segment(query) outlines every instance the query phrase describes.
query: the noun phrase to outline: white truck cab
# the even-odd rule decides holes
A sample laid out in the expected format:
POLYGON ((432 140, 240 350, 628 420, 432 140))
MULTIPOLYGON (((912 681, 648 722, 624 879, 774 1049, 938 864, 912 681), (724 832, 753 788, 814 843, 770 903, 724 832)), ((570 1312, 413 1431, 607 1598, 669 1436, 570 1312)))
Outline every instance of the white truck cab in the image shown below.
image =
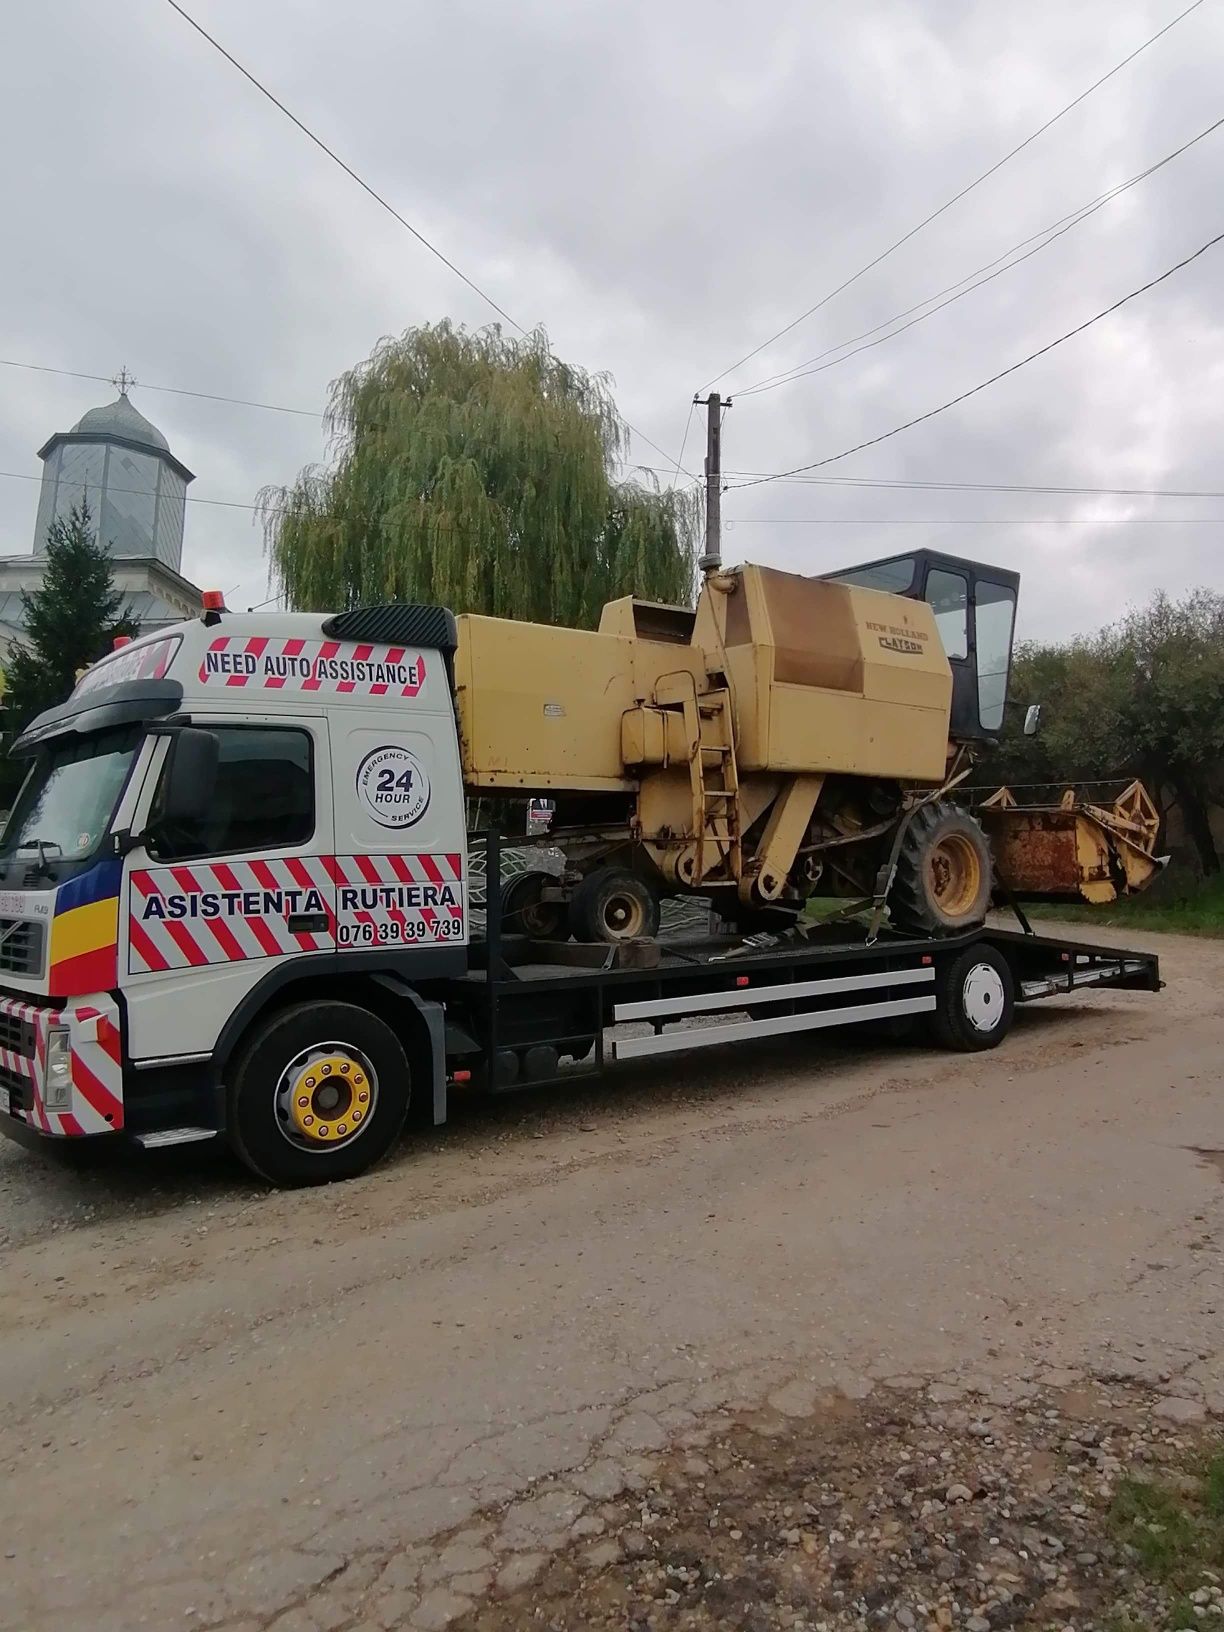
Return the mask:
POLYGON ((121 1129, 154 1140, 210 1136, 227 1122, 223 1080, 253 1017, 290 984, 297 998, 278 1023, 285 1079, 272 1124, 238 1133, 251 1165, 310 1168, 311 1158, 361 1154, 404 1121, 388 1081, 401 1066, 394 1034, 344 1036, 342 1013, 321 1029, 312 1022, 355 974, 383 981, 387 1008, 407 1006, 420 1026, 439 1025, 426 996, 432 981, 463 971, 468 937, 464 802, 449 670, 455 643, 454 621, 442 609, 403 605, 337 614, 235 615, 222 609, 123 646, 85 672, 68 703, 37 718, 14 748, 33 760, 0 847, 0 1127, 56 1138, 121 1129))

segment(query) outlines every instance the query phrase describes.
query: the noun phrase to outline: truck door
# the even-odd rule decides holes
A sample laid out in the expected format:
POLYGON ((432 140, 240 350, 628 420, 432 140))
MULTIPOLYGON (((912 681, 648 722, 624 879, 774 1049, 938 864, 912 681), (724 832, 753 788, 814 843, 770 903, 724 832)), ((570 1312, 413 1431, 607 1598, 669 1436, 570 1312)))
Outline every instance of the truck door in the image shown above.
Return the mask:
POLYGON ((379 948, 411 951, 414 969, 437 962, 437 948, 462 948, 468 937, 465 867, 465 812, 455 722, 447 689, 439 685, 436 695, 444 707, 371 706, 336 709, 329 718, 334 766, 336 913, 336 940, 341 951, 379 948))
POLYGON ((137 825, 150 839, 126 859, 120 978, 127 998, 130 1052, 134 1060, 207 1053, 244 995, 278 965, 335 950, 335 917, 330 747, 323 715, 281 716, 254 722, 193 712, 192 724, 216 733, 219 745, 216 790, 209 807, 188 822, 159 823, 157 813, 160 773, 151 776, 143 819, 137 825))

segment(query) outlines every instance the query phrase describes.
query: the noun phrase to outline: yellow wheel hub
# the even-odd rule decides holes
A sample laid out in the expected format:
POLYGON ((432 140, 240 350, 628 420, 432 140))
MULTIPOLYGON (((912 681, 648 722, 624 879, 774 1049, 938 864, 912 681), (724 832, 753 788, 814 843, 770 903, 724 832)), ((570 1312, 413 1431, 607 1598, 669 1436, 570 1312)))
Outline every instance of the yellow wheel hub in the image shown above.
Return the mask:
POLYGON ((931 893, 934 900, 944 913, 953 918, 969 913, 977 900, 982 880, 982 865, 977 849, 970 839, 959 833, 948 833, 933 848, 928 861, 931 893))
POLYGON ((288 1094, 289 1113, 296 1132, 307 1141, 322 1144, 336 1143, 352 1136, 363 1126, 371 1111, 371 1086, 364 1070, 358 1062, 342 1053, 331 1053, 312 1060, 298 1071, 288 1094))
POLYGON ((604 920, 608 936, 620 939, 631 939, 640 937, 644 932, 646 917, 642 904, 633 894, 617 892, 607 900, 604 910, 604 920))

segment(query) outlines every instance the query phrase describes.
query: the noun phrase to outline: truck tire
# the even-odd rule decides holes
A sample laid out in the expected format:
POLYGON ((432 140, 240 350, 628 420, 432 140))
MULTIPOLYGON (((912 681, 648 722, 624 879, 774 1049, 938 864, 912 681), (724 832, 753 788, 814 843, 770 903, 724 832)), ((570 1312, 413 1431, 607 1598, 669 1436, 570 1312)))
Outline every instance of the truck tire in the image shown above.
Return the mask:
POLYGON ((402 1132, 410 1100, 410 1069, 404 1049, 391 1027, 370 1011, 349 1002, 313 1002, 282 1009, 257 1026, 227 1071, 227 1134, 237 1155, 256 1175, 277 1186, 303 1186, 351 1178, 369 1168, 387 1153, 402 1132))
POLYGON ((932 1039, 942 1047, 964 1052, 988 1050, 997 1046, 1010 1030, 1014 1013, 1015 986, 1011 969, 1005 957, 990 945, 969 946, 937 967, 935 986, 937 1005, 929 1018, 932 1039))
POLYGON ((967 931, 983 922, 988 911, 992 892, 992 859, 988 840, 979 822, 966 811, 943 801, 922 806, 914 815, 903 839, 888 903, 892 922, 900 930, 927 938, 967 931))
POLYGON ((660 903, 657 893, 649 884, 627 869, 605 866, 595 870, 582 879, 571 897, 569 909, 570 927, 575 940, 585 942, 616 942, 656 936, 660 920, 660 903))
POLYGON ((502 892, 502 930, 508 934, 523 934, 537 940, 566 940, 570 932, 565 902, 543 900, 543 888, 554 881, 552 874, 538 871, 527 871, 505 882, 502 892))

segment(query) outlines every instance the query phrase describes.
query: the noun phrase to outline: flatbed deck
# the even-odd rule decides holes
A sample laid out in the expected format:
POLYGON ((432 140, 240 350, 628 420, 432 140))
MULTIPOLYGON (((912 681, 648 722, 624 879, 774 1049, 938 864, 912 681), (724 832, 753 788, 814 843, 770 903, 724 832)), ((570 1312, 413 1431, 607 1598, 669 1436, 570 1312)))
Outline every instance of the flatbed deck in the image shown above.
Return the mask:
POLYGON ((594 1074, 613 1061, 857 1024, 885 1024, 893 1034, 925 1022, 948 1047, 993 1048, 1007 1032, 1015 1005, 1091 987, 1159 991, 1161 984, 1157 955, 1102 946, 1074 935, 1052 936, 987 923, 963 935, 919 940, 886 929, 870 939, 861 924, 818 925, 769 937, 701 936, 609 945, 550 943, 501 934, 499 860, 496 844, 490 849, 487 936, 472 945, 469 971, 448 983, 445 1000, 457 1064, 470 1053, 490 1091, 501 1092, 552 1079, 563 1062, 594 1074))

